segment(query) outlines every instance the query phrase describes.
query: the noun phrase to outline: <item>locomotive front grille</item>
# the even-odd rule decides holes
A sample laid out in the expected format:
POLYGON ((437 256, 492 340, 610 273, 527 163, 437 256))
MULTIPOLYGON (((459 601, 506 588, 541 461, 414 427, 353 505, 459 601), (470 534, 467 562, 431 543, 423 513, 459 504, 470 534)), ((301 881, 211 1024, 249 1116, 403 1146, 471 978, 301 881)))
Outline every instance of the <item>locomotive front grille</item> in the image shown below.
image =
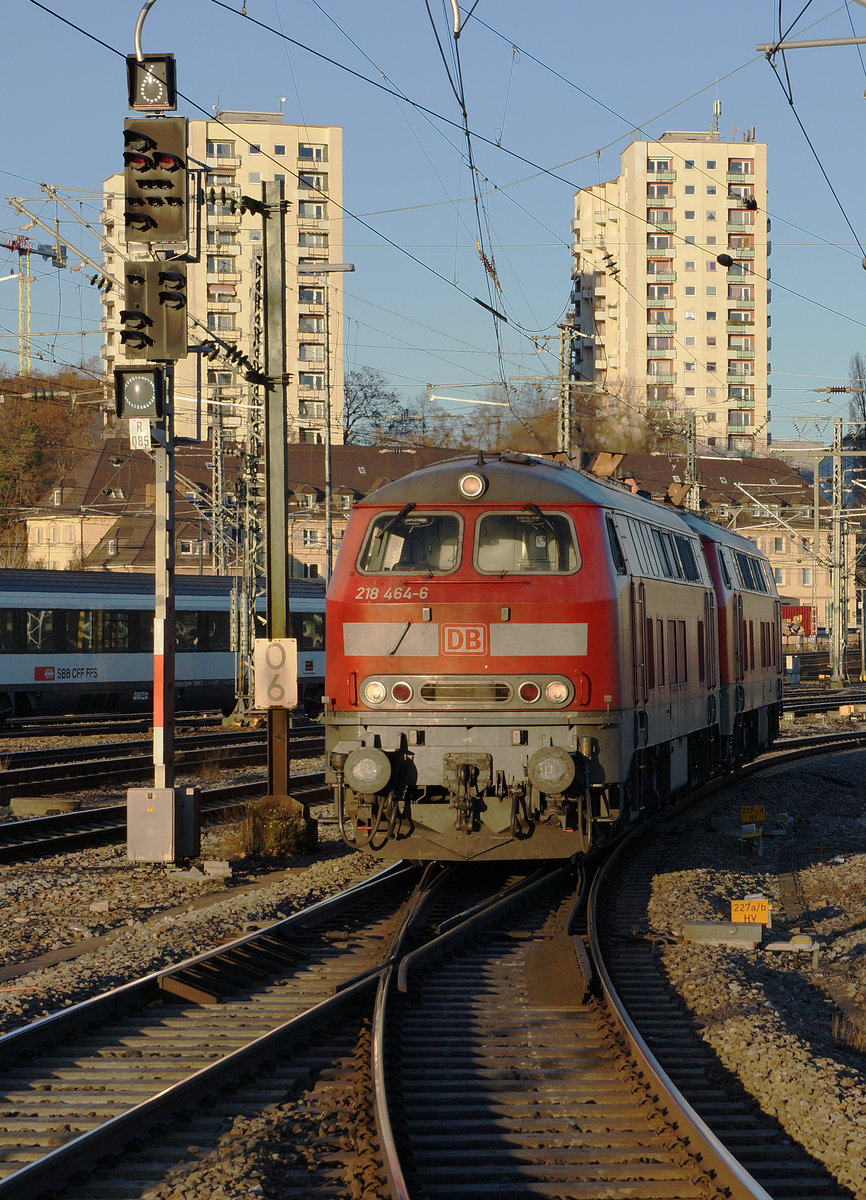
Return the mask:
POLYGON ((480 703, 506 703, 512 698, 512 689, 509 683, 503 681, 469 678, 471 679, 444 679, 425 682, 419 689, 420 698, 425 702, 441 704, 480 703))

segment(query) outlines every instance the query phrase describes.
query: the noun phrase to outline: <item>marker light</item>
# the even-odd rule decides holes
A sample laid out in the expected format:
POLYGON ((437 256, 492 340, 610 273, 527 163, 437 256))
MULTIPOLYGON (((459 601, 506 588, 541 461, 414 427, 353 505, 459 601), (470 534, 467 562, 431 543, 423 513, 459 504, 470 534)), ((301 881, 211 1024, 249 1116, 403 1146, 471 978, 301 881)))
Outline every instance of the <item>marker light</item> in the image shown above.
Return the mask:
POLYGON ((362 694, 365 701, 370 704, 379 704, 385 699, 387 692, 385 685, 381 682, 377 680, 371 680, 364 685, 362 694))
POLYGON ((535 703, 541 697, 541 688, 535 681, 523 681, 518 688, 518 694, 521 700, 527 703, 535 703))

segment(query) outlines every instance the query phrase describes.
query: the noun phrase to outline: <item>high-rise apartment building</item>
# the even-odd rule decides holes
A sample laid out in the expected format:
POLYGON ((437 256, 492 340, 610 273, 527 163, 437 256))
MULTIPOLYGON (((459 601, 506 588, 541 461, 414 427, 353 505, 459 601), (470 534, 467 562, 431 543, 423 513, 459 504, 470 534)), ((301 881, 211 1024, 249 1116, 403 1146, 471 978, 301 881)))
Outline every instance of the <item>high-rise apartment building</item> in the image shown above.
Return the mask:
POLYGON ((698 443, 746 456, 764 451, 769 441, 769 245, 766 209, 766 144, 755 142, 752 129, 740 141, 723 141, 717 129, 710 132, 669 132, 656 141, 634 140, 622 153, 619 177, 582 190, 575 196, 574 237, 575 321, 583 335, 580 374, 631 407, 645 407, 649 421, 655 412, 695 412, 698 443))
MULTIPOLYGON (((188 160, 190 171, 188 298, 190 346, 208 342, 209 332, 253 361, 261 362, 262 304, 262 217, 240 208, 243 195, 262 200, 262 182, 282 180, 288 207, 286 218, 288 420, 290 441, 323 443, 327 409, 331 414, 331 442, 342 442, 342 276, 338 273, 299 271, 297 266, 336 263, 342 259, 342 130, 338 127, 285 124, 280 113, 218 111, 216 119, 189 121, 188 160)), ((222 434, 242 441, 250 412, 250 383, 220 349, 214 359, 195 352, 177 363, 175 430, 180 437, 207 438, 217 412, 222 434)), ((148 247, 125 243, 123 176, 116 175, 105 181, 102 220, 106 244, 105 269, 122 280, 124 259, 147 257, 148 247)), ((103 294, 104 363, 107 374, 127 360, 119 339, 124 298, 114 289, 103 294)))

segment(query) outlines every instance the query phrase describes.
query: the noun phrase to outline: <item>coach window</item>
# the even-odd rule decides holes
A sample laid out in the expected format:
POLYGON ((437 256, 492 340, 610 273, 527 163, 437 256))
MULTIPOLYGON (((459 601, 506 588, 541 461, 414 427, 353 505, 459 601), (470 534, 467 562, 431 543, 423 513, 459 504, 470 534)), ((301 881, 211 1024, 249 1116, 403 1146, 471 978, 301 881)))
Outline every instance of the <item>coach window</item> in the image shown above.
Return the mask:
POLYGON ((478 572, 496 574, 514 572, 533 574, 568 574, 578 570, 579 560, 575 535, 570 519, 561 514, 544 512, 535 505, 518 513, 486 513, 477 522, 476 535, 475 564, 478 572))
POLYGON ((103 612, 103 650, 110 651, 128 650, 130 646, 130 625, 128 612, 122 611, 110 611, 103 612))
POLYGON ((197 650, 199 641, 198 612, 178 611, 175 620, 176 650, 181 651, 197 650))
POLYGON ((11 652, 15 650, 14 631, 14 610, 10 609, 0 609, 0 652, 11 652))
POLYGON ((206 613, 208 632, 208 650, 213 651, 226 651, 230 649, 230 625, 228 612, 210 612, 206 613))
POLYGON ((380 514, 372 520, 357 568, 363 573, 425 574, 429 576, 448 573, 456 569, 460 559, 462 524, 459 517, 454 514, 412 512, 408 504, 405 509, 395 513, 380 514))
POLYGON ((31 652, 42 652, 54 649, 54 639, 53 635, 54 625, 54 614, 52 610, 26 610, 26 651, 31 652))
POLYGON ((90 610, 67 610, 65 626, 65 649, 69 652, 91 652, 96 649, 94 635, 94 612, 90 610))

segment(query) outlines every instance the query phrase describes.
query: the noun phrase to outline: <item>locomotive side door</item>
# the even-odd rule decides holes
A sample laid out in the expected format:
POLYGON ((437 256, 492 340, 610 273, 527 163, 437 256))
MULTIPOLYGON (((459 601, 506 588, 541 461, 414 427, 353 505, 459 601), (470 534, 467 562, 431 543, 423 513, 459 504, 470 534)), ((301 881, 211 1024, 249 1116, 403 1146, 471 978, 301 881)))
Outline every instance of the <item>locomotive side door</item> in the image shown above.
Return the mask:
MULTIPOLYGON (((632 664, 633 668, 634 700, 635 709, 647 704, 648 696, 646 629, 646 588, 644 582, 633 579, 631 583, 632 664)), ((645 741, 646 728, 644 720, 644 740, 645 741)))

